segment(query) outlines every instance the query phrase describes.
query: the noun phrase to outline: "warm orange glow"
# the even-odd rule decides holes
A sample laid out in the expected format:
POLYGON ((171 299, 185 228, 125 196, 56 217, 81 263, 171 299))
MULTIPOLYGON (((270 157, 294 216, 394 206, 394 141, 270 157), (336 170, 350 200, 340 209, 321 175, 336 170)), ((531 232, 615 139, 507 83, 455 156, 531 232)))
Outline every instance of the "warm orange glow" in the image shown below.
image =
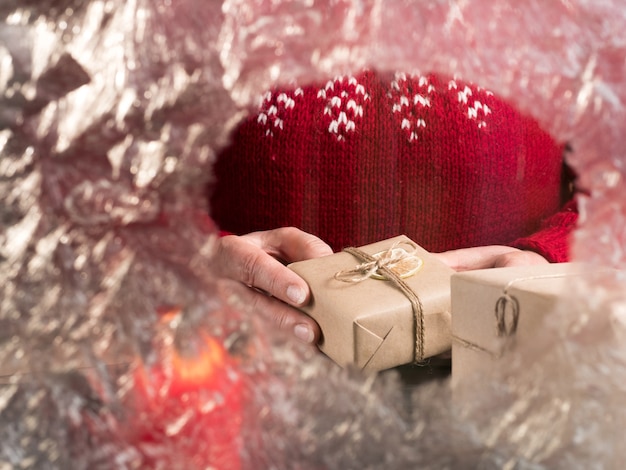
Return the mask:
POLYGON ((177 316, 181 314, 181 307, 162 307, 157 310, 160 315, 159 324, 163 325, 172 322, 175 318, 177 316))
MULTIPOLYGON (((173 344, 166 349, 164 359, 170 364, 171 368, 167 368, 172 375, 168 378, 170 393, 183 393, 187 391, 202 389, 211 385, 226 368, 229 357, 222 344, 216 339, 205 333, 201 332, 199 338, 188 338, 197 344, 192 353, 180 352, 173 344)), ((175 321, 177 316, 181 315, 181 309, 177 307, 170 307, 163 310, 159 323, 166 328, 170 328, 169 324, 175 321)))
POLYGON ((126 431, 139 450, 144 451, 142 468, 214 468, 220 470, 241 470, 241 442, 239 438, 242 424, 243 392, 243 383, 236 367, 236 362, 218 338, 197 330, 182 338, 191 342, 178 349, 171 337, 177 333, 176 328, 182 314, 180 308, 169 307, 162 309, 158 327, 165 340, 157 341, 161 354, 157 363, 147 367, 139 361, 138 366, 134 371, 134 393, 130 396, 134 401, 135 410, 126 431), (173 451, 155 457, 152 453, 154 448, 162 446, 173 451))
POLYGON ((172 379, 191 388, 196 388, 201 385, 209 383, 217 370, 222 370, 225 362, 225 352, 221 344, 214 339, 205 334, 202 334, 202 348, 195 357, 184 357, 177 351, 173 350, 171 359, 173 376, 172 379))

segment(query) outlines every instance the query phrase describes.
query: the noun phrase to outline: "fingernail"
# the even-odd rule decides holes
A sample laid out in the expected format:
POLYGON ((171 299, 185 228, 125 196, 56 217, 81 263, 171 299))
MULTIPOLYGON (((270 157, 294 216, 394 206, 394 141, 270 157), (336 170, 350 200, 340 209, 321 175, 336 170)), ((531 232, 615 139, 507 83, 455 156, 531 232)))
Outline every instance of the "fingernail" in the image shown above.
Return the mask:
POLYGON ((296 285, 292 285, 287 288, 287 296, 293 303, 297 305, 301 305, 305 301, 306 295, 305 291, 296 285))
POLYGON ((311 328, 303 324, 299 324, 294 327, 294 333, 296 337, 306 343, 312 343, 314 339, 314 334, 311 328))

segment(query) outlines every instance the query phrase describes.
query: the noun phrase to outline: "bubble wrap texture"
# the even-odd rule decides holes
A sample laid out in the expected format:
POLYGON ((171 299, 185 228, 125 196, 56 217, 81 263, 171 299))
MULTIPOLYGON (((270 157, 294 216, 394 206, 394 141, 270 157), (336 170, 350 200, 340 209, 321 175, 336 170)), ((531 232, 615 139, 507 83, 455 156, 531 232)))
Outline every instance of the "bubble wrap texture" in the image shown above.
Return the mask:
POLYGON ((247 306, 245 292, 221 280, 210 264, 216 229, 206 220, 204 192, 215 153, 227 142, 228 134, 263 90, 276 83, 319 79, 374 65, 381 69, 459 74, 512 100, 575 150, 570 158, 590 196, 581 200, 581 225, 572 242, 575 259, 621 268, 626 264, 625 108, 626 92, 626 3, 622 0, 435 0, 431 1, 317 0, 4 0, 0 5, 0 426, 0 468, 209 468, 221 447, 233 444, 241 469, 425 468, 617 468, 626 458, 620 431, 626 421, 624 410, 626 297, 625 280, 621 272, 588 278, 574 287, 570 298, 556 309, 534 344, 495 368, 492 379, 461 384, 452 397, 447 380, 402 390, 393 371, 369 378, 334 366, 313 351, 277 333, 247 306), (169 366, 163 355, 172 346, 194 350, 203 332, 218 340, 234 361, 223 364, 223 386, 193 396, 195 406, 169 403, 157 438, 143 400, 135 398, 138 370, 169 366), (218 430, 201 425, 221 413, 238 426, 238 438, 221 444, 218 430), (159 310, 177 305, 183 314, 162 333, 159 310), (243 404, 234 401, 224 390, 238 390, 243 404))

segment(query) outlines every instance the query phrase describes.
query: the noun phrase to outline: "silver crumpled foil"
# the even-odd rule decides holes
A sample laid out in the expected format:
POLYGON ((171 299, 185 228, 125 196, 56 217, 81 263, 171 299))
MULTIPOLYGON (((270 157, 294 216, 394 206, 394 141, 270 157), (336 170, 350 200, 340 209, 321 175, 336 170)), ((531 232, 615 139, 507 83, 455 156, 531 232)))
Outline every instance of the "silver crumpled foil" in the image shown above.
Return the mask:
POLYGON ((246 294, 222 279, 210 264, 216 229, 206 218, 205 189, 214 156, 260 93, 273 84, 295 80, 302 82, 343 73, 373 64, 382 69, 434 71, 461 75, 510 99, 574 149, 571 161, 589 195, 581 200, 581 223, 571 243, 575 259, 622 269, 626 262, 625 108, 626 96, 626 3, 622 0, 538 0, 334 1, 68 0, 2 0, 0 10, 0 468, 273 468, 328 469, 343 468, 617 468, 626 458, 620 435, 625 422, 626 283, 620 271, 587 279, 556 310, 530 350, 519 350, 515 359, 496 366, 492 380, 463 384, 453 407, 448 381, 433 382, 405 391, 393 373, 370 378, 335 367, 309 349, 277 333, 246 302, 246 294), (209 360, 216 371, 207 387, 174 397, 176 363, 201 356, 214 339, 224 355, 209 360))

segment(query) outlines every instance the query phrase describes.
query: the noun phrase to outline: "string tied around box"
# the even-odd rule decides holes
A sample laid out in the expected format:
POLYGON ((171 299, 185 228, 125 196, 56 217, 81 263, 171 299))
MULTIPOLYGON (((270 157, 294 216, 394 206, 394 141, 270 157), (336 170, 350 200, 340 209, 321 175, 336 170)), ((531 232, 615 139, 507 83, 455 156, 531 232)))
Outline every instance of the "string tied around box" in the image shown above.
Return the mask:
POLYGON ((413 315, 413 331, 415 339, 414 356, 414 363, 422 362, 424 358, 424 324, 423 307, 418 295, 414 292, 397 272, 398 266, 413 266, 406 272, 414 273, 421 267, 422 261, 417 255, 417 247, 413 243, 402 241, 393 244, 389 249, 375 255, 371 255, 355 247, 348 247, 343 250, 362 262, 353 268, 339 271, 334 275, 335 279, 343 282, 358 283, 368 279, 384 279, 389 281, 401 291, 410 302, 413 315), (405 245, 408 249, 400 246, 405 245))
POLYGON ((547 279, 551 279, 562 278, 568 276, 580 275, 582 273, 569 273, 567 274, 560 273, 556 274, 548 274, 527 276, 510 280, 503 288, 502 294, 498 298, 495 304, 494 312, 495 320, 495 333, 497 337, 504 339, 499 351, 495 352, 489 350, 475 343, 462 338, 456 335, 452 335, 453 341, 466 348, 486 353, 497 359, 502 357, 508 348, 512 345, 517 333, 520 317, 520 303, 516 296, 508 291, 513 287, 526 282, 547 279))
POLYGON ((462 338, 456 335, 452 335, 452 340, 464 347, 490 355, 493 359, 498 359, 503 356, 506 349, 510 346, 510 342, 517 332, 520 310, 519 302, 516 297, 506 292, 512 283, 505 287, 503 292, 496 302, 494 311, 495 317, 495 328, 496 336, 507 340, 497 352, 491 351, 475 343, 462 338))
POLYGON ((520 312, 519 302, 516 297, 505 291, 497 301, 495 306, 496 332, 498 337, 510 337, 516 334, 519 318, 519 310, 520 312), (506 314, 510 309, 510 315, 506 314))
MULTIPOLYGON (((520 305, 517 297, 509 292, 511 288, 525 282, 547 279, 563 278, 567 274, 545 274, 543 275, 535 275, 511 280, 504 286, 502 294, 498 299, 495 305, 496 333, 497 337, 514 337, 517 331, 520 315, 520 305)), ((575 274, 568 274, 572 276, 575 274)))

